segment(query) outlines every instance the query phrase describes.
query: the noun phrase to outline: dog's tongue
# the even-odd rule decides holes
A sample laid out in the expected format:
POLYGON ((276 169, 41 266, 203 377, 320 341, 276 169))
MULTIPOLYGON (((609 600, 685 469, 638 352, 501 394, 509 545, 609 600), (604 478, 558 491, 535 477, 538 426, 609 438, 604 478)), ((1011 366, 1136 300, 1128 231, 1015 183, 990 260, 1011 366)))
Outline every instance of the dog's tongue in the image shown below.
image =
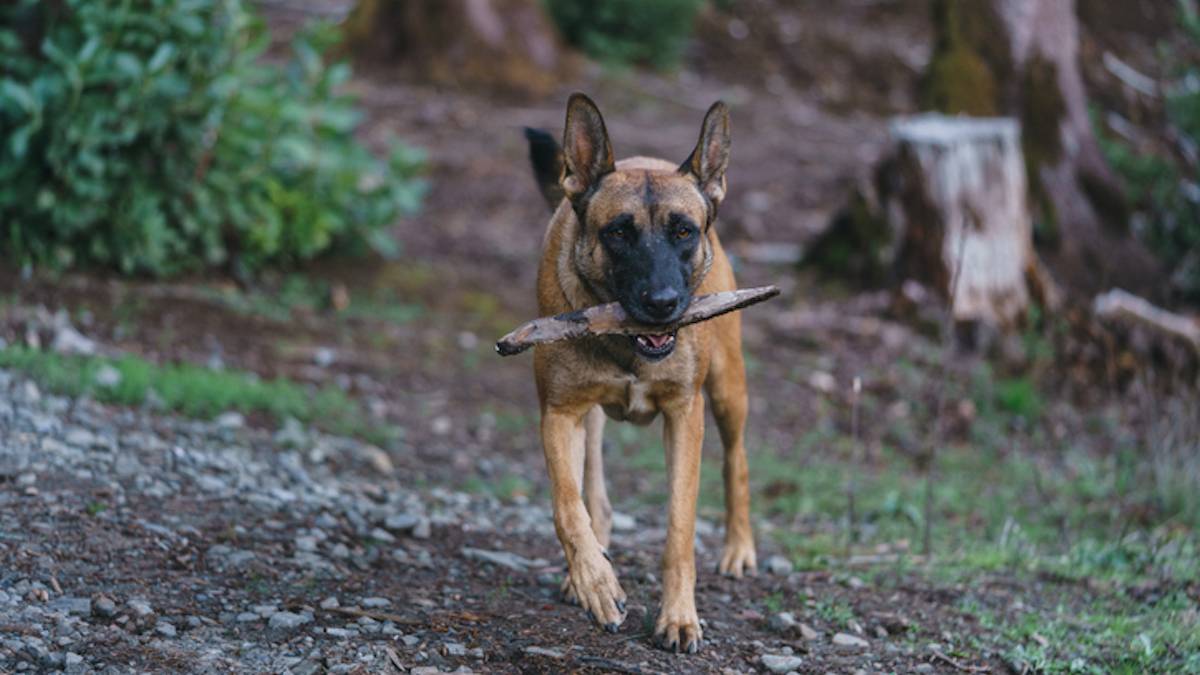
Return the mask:
POLYGON ((668 334, 654 335, 648 334, 644 336, 647 342, 649 342, 653 348, 657 349, 662 347, 670 340, 671 336, 668 334))

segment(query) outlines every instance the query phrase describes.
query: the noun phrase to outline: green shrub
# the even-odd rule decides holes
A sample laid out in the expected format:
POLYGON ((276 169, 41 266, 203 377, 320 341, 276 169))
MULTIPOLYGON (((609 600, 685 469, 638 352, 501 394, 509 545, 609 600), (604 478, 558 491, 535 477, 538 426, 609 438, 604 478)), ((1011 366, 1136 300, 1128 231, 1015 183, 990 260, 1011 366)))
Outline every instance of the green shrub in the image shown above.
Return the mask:
POLYGON ((81 265, 112 267, 126 273, 165 275, 222 264, 244 273, 264 265, 302 261, 338 245, 358 250, 367 245, 387 254, 394 246, 383 228, 418 207, 424 185, 415 175, 423 160, 418 152, 393 142, 388 160, 378 160, 353 138, 360 118, 353 99, 338 90, 350 75, 346 64, 327 65, 324 56, 336 37, 328 26, 315 26, 300 32, 287 65, 266 64, 260 58, 268 42, 264 26, 239 0, 142 0, 135 3, 17 0, 0 10, 0 177, 0 254, 16 261, 58 268, 81 265))
MULTIPOLYGON (((1123 179, 1133 208, 1140 213, 1135 230, 1142 239, 1173 271, 1173 279, 1187 298, 1200 301, 1200 181, 1185 164, 1166 154, 1140 154, 1127 144, 1099 133, 1101 146, 1109 162, 1123 179)), ((1168 89, 1166 108, 1169 120, 1183 139, 1181 143, 1196 147, 1200 142, 1200 64, 1186 61, 1180 69, 1180 76, 1168 89)), ((1182 2, 1182 24, 1195 45, 1200 46, 1200 16, 1189 12, 1182 2)))
POLYGON ((692 31, 695 16, 706 0, 613 0, 602 2, 587 0, 543 0, 545 7, 567 41, 599 60, 620 64, 645 64, 657 67, 669 67, 677 62, 692 31))

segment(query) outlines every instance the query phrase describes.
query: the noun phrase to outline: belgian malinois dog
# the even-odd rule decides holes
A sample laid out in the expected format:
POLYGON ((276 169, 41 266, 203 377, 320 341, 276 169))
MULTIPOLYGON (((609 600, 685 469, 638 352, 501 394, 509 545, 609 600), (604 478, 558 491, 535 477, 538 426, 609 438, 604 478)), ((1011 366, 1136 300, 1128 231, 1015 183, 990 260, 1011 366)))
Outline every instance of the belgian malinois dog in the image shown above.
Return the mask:
MULTIPOLYGON (((615 633, 626 616, 626 598, 607 552, 612 523, 603 470, 602 435, 606 417, 645 425, 662 413, 669 494, 668 527, 662 570, 663 596, 654 634, 661 648, 696 653, 703 641, 695 600, 694 531, 705 415, 705 389, 724 445, 726 536, 718 571, 737 578, 756 569, 756 554, 749 516, 748 468, 743 440, 747 401, 739 315, 732 313, 673 332, 628 336, 599 336, 536 346, 534 356, 544 453, 551 484, 555 528, 570 571, 563 585, 564 598, 581 605, 600 626, 615 633)), ((536 288, 540 312, 544 317, 615 300, 638 323, 665 326, 682 316, 693 296, 736 289, 733 271, 719 240, 714 220, 725 193, 730 144, 728 109, 719 101, 705 115, 696 147, 682 165, 643 156, 616 161, 602 116, 590 98, 576 92, 568 101, 562 148, 546 133, 526 129, 536 178, 553 211, 544 239, 536 288)))

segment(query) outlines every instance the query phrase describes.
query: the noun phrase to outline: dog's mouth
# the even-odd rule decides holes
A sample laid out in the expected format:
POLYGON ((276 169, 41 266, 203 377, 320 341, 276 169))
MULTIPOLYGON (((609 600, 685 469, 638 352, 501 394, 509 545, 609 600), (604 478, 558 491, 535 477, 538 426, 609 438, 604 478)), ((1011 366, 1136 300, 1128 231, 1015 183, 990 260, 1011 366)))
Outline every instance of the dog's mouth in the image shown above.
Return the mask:
POLYGON ((676 332, 662 334, 641 334, 632 336, 632 340, 637 353, 643 357, 652 360, 656 360, 664 358, 673 352, 676 344, 676 332))

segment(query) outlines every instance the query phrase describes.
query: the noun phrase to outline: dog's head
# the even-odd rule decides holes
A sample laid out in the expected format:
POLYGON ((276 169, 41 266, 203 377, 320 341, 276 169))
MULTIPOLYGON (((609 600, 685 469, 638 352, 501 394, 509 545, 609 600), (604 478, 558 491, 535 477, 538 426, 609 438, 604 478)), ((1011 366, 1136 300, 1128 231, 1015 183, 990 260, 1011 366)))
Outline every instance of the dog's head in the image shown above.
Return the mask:
MULTIPOLYGON (((588 96, 576 93, 569 99, 564 134, 562 187, 581 224, 574 249, 576 271, 604 301, 618 301, 631 318, 647 325, 668 325, 682 316, 710 265, 713 255, 709 233, 724 195, 730 143, 728 110, 720 101, 708 110, 701 127, 699 141, 689 157, 676 169, 654 163, 636 164, 618 169, 602 116, 588 96)), ((633 338, 635 351, 648 360, 664 358, 674 350, 674 333, 638 335, 633 338)))

